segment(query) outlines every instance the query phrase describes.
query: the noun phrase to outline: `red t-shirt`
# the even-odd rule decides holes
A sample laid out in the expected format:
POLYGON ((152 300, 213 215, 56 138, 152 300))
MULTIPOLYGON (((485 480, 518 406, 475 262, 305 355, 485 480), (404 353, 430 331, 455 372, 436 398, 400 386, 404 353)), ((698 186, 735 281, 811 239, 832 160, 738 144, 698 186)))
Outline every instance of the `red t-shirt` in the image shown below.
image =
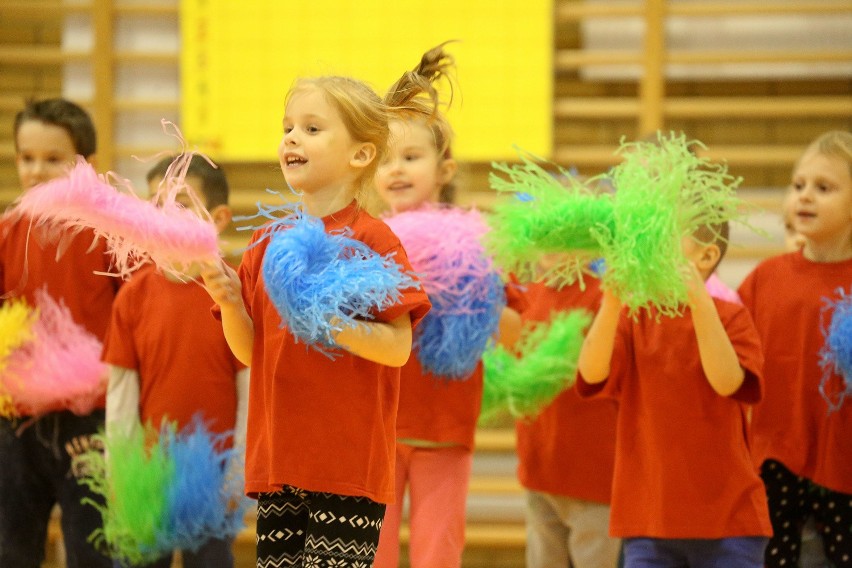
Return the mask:
POLYGON ((609 376, 603 384, 590 385, 578 374, 577 388, 581 396, 603 395, 619 397, 610 529, 613 537, 682 538, 718 539, 727 537, 772 535, 764 487, 751 461, 747 438, 746 404, 757 402, 762 395, 762 352, 755 327, 745 307, 715 299, 717 311, 745 372, 745 382, 733 396, 721 397, 710 387, 702 368, 690 311, 675 319, 643 312, 636 321, 621 316, 609 376))
MULTIPOLYGON (((415 350, 405 366, 401 367, 399 406, 397 422, 397 436, 401 439, 424 440, 439 443, 450 443, 460 445, 473 451, 475 432, 480 410, 483 385, 483 363, 478 363, 471 375, 464 380, 449 380, 423 371, 415 350)), ((508 307, 522 314, 526 306, 526 301, 517 284, 513 282, 505 286, 508 307)))
MULTIPOLYGON (((31 222, 29 217, 17 217, 13 210, 0 220, 0 295, 11 298, 24 297, 31 306, 35 304, 35 291, 44 287, 51 297, 67 306, 74 320, 100 340, 104 339, 109 321, 112 304, 120 284, 120 279, 96 273, 107 273, 111 271, 111 260, 103 240, 96 240, 93 230, 85 229, 76 234, 66 231, 59 234, 55 231, 49 232, 31 222)), ((97 406, 103 409, 106 397, 102 397, 97 406)))
POLYGON ((121 289, 114 304, 110 328, 105 344, 104 361, 115 366, 137 370, 140 382, 139 414, 141 422, 159 428, 164 418, 176 422, 180 429, 190 423, 194 415, 200 412, 211 432, 222 433, 234 429, 237 407, 235 374, 244 367, 233 355, 225 339, 221 324, 210 313, 210 296, 198 282, 179 283, 169 280, 152 266, 140 269, 121 289))
MULTIPOLYGON (((531 490, 607 504, 610 502, 615 452, 617 405, 613 399, 581 400, 575 389, 571 388, 563 392, 534 419, 518 421, 516 425, 519 480, 524 487, 531 490)), ((601 299, 600 285, 597 279, 585 278, 585 291, 577 283, 558 290, 542 284, 529 284, 527 295, 530 306, 523 314, 523 320, 530 322, 550 322, 552 312, 585 309, 592 313, 597 312, 601 299)))
MULTIPOLYGON (((341 351, 334 360, 296 340, 285 326, 266 292, 261 271, 262 260, 270 239, 264 239, 245 252, 239 271, 247 310, 254 323, 254 329, 247 436, 246 490, 249 494, 276 491, 286 484, 306 490, 367 497, 377 502, 386 503, 393 501, 396 423, 400 369, 378 364, 341 351)), ((370 216, 353 202, 344 209, 323 219, 327 232, 349 227, 353 238, 363 242, 383 256, 394 253, 394 260, 409 272, 411 267, 399 240, 384 223, 370 216)), ((375 322, 389 322, 409 312, 414 327, 431 307, 423 290, 406 289, 397 304, 376 315, 375 322)), ((257 231, 251 240, 256 243, 264 232, 257 231)))
MULTIPOLYGON (((848 292, 852 277, 852 260, 836 263, 819 263, 806 260, 800 251, 768 259, 761 263, 745 280, 739 289, 743 302, 753 316, 765 353, 766 396, 754 409, 752 425, 754 463, 759 467, 767 458, 780 461, 793 472, 818 484, 843 493, 852 494, 852 407, 848 401, 837 411, 829 413, 827 403, 818 390, 824 372, 819 366, 819 352, 825 344, 819 321, 825 298, 837 299, 837 289, 842 288, 848 292)), ((841 378, 835 374, 832 378, 834 387, 840 384, 841 378)))

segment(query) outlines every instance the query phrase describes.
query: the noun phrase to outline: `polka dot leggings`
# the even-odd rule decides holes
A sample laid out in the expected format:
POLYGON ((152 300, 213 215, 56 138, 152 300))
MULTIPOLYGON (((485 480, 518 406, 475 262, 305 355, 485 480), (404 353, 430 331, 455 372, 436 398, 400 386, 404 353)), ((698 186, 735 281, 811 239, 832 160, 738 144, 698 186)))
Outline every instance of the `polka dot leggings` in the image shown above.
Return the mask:
POLYGON ((766 568, 782 567, 795 568, 798 564, 801 549, 802 527, 809 516, 813 515, 822 540, 826 556, 837 568, 852 566, 852 495, 832 491, 817 485, 805 478, 796 475, 779 462, 768 459, 762 466, 761 473, 767 492, 771 521, 774 533, 766 549, 766 568))

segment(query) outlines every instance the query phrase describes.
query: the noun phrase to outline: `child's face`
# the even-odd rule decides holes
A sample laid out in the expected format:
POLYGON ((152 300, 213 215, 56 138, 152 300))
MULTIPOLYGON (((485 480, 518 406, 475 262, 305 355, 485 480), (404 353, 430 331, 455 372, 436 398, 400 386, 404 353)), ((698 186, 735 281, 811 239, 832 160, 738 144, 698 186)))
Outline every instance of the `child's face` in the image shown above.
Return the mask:
MULTIPOLYGON (((203 206, 205 202, 204 195, 201 190, 203 182, 197 175, 187 175, 183 180, 184 185, 175 196, 175 202, 192 211, 200 217, 205 218, 205 210, 203 206), (194 199, 190 196, 188 192, 192 192, 194 199)), ((162 177, 154 177, 148 184, 149 195, 153 196, 156 194, 163 179, 162 177)))
POLYGON ((72 139, 66 130, 59 126, 35 120, 26 120, 20 124, 16 137, 16 165, 20 183, 23 190, 29 189, 37 185, 65 175, 76 160, 76 152, 72 139))
POLYGON ((390 122, 390 140, 387 160, 379 166, 376 179, 379 197, 396 212, 414 209, 425 203, 434 203, 439 201, 441 188, 452 176, 438 152, 431 129, 419 121, 397 121, 390 122))
POLYGON ((343 186, 352 186, 358 172, 351 162, 360 145, 353 140, 338 111, 327 99, 323 91, 316 87, 294 94, 288 102, 283 122, 284 135, 279 146, 279 161, 286 181, 293 189, 313 194, 326 189, 337 189, 343 186))
POLYGON ((847 162, 839 158, 824 155, 816 151, 812 151, 802 157, 793 174, 790 190, 791 194, 789 198, 793 229, 808 241, 816 243, 849 242, 852 237, 852 176, 847 162))
POLYGON ((785 197, 783 204, 784 234, 784 241, 785 249, 789 251, 795 251, 801 249, 804 244, 803 238, 796 230, 793 225, 793 205, 795 196, 792 192, 788 192, 785 197))

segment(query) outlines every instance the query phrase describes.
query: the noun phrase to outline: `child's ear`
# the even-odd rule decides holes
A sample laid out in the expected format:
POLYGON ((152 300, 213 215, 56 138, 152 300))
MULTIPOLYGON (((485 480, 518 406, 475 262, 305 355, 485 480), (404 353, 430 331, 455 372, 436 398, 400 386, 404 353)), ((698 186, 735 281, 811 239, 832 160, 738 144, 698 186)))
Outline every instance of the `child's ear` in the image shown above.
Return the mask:
POLYGON ((445 185, 453 179, 458 169, 458 164, 453 158, 447 158, 442 161, 439 167, 439 176, 441 185, 445 185))
POLYGON ((231 208, 227 205, 218 205, 209 212, 215 226, 218 234, 221 234, 231 223, 233 215, 231 208))
POLYGON ((362 168, 366 167, 375 159, 377 152, 375 144, 367 142, 359 144, 350 162, 351 167, 362 168))
POLYGON ((718 245, 714 243, 705 245, 698 259, 697 266, 705 275, 705 279, 708 277, 719 261, 721 256, 721 251, 718 245))

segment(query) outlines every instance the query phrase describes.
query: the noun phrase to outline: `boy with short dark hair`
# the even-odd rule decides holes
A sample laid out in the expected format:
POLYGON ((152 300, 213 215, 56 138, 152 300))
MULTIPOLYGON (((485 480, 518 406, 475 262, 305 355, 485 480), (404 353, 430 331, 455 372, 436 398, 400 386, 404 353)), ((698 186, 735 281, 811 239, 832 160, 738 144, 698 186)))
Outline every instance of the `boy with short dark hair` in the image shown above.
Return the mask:
MULTIPOLYGON (((116 299, 103 357, 110 366, 110 380, 107 398, 107 436, 117 432, 129 434, 146 423, 158 430, 163 420, 176 423, 178 430, 188 425, 198 413, 210 431, 217 435, 233 431, 237 458, 231 462, 232 475, 242 475, 248 395, 248 370, 233 356, 224 336, 221 324, 210 313, 210 298, 199 279, 184 281, 160 272, 153 265, 139 270, 122 289, 116 299)), ((203 204, 205 211, 197 210, 200 215, 209 216, 221 233, 231 222, 231 211, 228 205, 228 186, 224 173, 199 155, 193 155, 188 163, 176 200, 192 208, 194 204, 203 204)), ((197 549, 183 551, 183 567, 188 568, 233 568, 233 558, 230 540, 210 539, 197 549)), ((166 176, 178 173, 168 171, 174 160, 170 156, 153 167, 147 177, 152 195, 166 176)), ((146 567, 151 568, 169 568, 172 559, 170 554, 146 567)), ((190 267, 189 272, 197 271, 199 267, 190 267)), ((210 490, 199 486, 198 491, 210 490)))
MULTIPOLYGON (((84 486, 78 484, 71 471, 71 457, 89 449, 91 436, 103 428, 104 413, 102 400, 99 408, 84 417, 62 409, 39 416, 22 416, 0 419, 0 567, 39 568, 44 557, 48 523, 54 504, 60 505, 67 568, 93 568, 111 566, 111 561, 96 551, 87 537, 101 526, 101 517, 92 506, 80 504, 83 499, 99 500, 84 486)), ((64 231, 60 236, 20 215, 12 207, 0 220, 0 301, 22 297, 35 306, 35 291, 44 288, 51 297, 67 306, 74 320, 99 339, 104 338, 119 280, 98 274, 111 272, 111 262, 103 240, 96 241, 93 230, 64 231)), ((80 156, 90 162, 94 160, 96 145, 95 129, 90 116, 79 106, 65 99, 50 99, 31 102, 17 114, 14 122, 15 160, 23 192, 37 185, 65 175, 80 156)))
POLYGON ((705 567, 709 566, 762 567, 764 550, 771 530, 763 486, 752 464, 748 448, 746 405, 760 401, 763 390, 763 357, 757 332, 747 311, 740 305, 711 297, 703 284, 723 257, 726 227, 705 227, 682 239, 682 249, 691 266, 688 303, 680 317, 661 317, 652 310, 630 318, 622 313, 620 300, 605 289, 603 301, 581 350, 577 388, 581 396, 613 396, 619 399, 610 533, 623 539, 627 568, 651 566, 705 567))

